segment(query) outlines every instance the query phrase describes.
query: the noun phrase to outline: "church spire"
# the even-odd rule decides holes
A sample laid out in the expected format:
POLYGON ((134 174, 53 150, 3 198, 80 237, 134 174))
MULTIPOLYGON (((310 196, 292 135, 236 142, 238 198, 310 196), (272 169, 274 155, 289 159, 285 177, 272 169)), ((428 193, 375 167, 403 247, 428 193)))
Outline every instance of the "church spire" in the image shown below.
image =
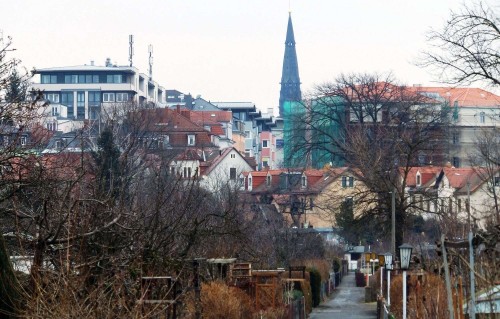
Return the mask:
POLYGON ((280 95, 279 106, 280 116, 283 117, 283 104, 287 101, 300 101, 301 99, 300 81, 298 67, 297 57, 295 45, 295 41, 291 16, 291 12, 289 12, 289 16, 286 36, 284 57, 283 64, 280 95))

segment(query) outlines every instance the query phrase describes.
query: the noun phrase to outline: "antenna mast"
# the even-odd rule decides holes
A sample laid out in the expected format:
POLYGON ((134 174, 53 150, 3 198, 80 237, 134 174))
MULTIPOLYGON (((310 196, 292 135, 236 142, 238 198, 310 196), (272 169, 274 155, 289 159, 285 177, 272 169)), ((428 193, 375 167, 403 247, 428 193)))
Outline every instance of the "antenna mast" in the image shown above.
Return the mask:
POLYGON ((150 44, 148 48, 149 54, 149 75, 150 81, 152 78, 153 69, 152 71, 153 62, 153 46, 150 44))
POLYGON ((134 66, 133 65, 133 57, 134 53, 133 46, 133 35, 129 35, 129 57, 130 67, 134 66))

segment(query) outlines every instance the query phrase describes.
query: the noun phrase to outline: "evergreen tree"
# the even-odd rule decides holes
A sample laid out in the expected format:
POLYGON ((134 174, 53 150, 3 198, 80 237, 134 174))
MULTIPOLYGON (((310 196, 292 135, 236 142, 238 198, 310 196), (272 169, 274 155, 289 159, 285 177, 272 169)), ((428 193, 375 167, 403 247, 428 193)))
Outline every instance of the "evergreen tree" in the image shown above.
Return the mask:
POLYGON ((103 194, 117 195, 121 184, 120 173, 120 152, 114 141, 114 137, 111 128, 107 127, 101 134, 98 140, 98 150, 94 154, 94 158, 96 163, 99 192, 103 194))
POLYGON ((18 72, 14 68, 8 77, 6 87, 5 86, 6 91, 5 98, 6 102, 11 103, 17 103, 26 101, 26 96, 28 84, 18 72))

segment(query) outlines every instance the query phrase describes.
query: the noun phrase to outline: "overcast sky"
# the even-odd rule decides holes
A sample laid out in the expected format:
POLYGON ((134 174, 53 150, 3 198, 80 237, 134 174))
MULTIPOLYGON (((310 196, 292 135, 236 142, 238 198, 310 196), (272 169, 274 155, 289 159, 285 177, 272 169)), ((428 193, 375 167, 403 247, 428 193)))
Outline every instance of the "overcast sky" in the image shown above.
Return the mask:
MULTIPOLYGON (((107 56, 119 65, 128 65, 128 36, 133 33, 135 42, 134 65, 146 74, 148 67, 148 45, 153 44, 153 78, 167 89, 175 89, 214 101, 252 101, 261 109, 278 106, 280 81, 289 6, 289 0, 150 0, 146 1, 128 0, 0 0, 0 28, 5 36, 12 36, 16 50, 15 54, 28 69, 89 64, 92 59, 98 65, 103 65, 107 56)), ((290 0, 303 93, 307 92, 316 84, 331 80, 341 72, 393 72, 396 77, 407 84, 433 85, 431 74, 413 65, 418 53, 426 48, 425 33, 429 28, 442 26, 451 9, 457 9, 463 0, 290 0)))

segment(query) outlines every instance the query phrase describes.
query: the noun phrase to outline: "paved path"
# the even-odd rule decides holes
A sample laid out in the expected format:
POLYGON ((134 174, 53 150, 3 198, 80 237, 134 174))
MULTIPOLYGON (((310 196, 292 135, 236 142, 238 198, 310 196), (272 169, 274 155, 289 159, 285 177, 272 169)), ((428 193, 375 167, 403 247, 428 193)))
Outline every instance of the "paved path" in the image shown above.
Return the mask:
POLYGON ((376 302, 368 303, 364 303, 364 287, 355 287, 355 277, 352 272, 343 278, 342 282, 331 297, 332 298, 315 308, 314 307, 309 319, 376 319, 376 302))

